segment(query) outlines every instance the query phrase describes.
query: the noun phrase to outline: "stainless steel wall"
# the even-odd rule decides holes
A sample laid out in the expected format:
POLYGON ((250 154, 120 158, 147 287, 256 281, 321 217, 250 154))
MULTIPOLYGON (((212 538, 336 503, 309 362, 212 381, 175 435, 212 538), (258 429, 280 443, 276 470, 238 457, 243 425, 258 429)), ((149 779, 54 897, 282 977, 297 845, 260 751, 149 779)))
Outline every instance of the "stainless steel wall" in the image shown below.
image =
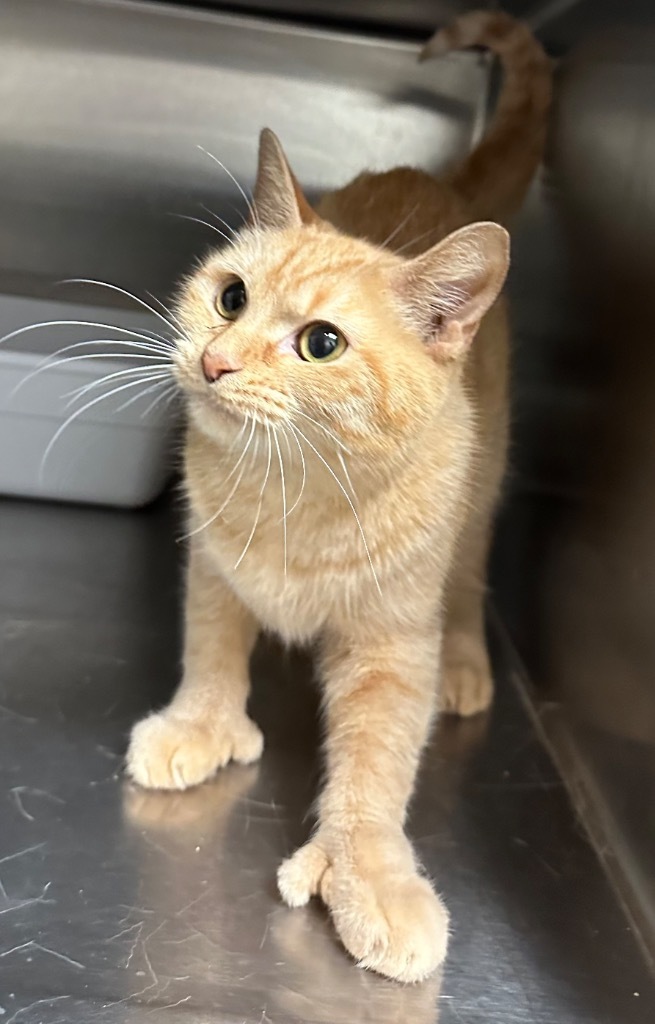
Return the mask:
POLYGON ((547 171, 518 228, 515 250, 517 269, 512 281, 516 335, 515 426, 514 468, 494 566, 495 584, 503 615, 523 656, 544 723, 576 787, 590 823, 651 949, 655 951, 655 881, 652 868, 655 845, 655 226, 655 15, 637 31, 616 28, 589 39, 562 63, 547 171))
POLYGON ((470 53, 419 66, 415 44, 237 18, 159 3, 114 3, 109 0, 2 0, 0 16, 0 289, 47 295, 54 280, 72 276, 97 277, 164 295, 207 244, 220 238, 210 228, 180 219, 176 215, 202 218, 221 228, 202 205, 235 223, 244 204, 230 176, 196 147, 211 150, 247 189, 254 176, 258 132, 265 124, 277 130, 310 193, 343 183, 364 166, 391 167, 401 160, 432 168, 467 149, 484 116, 488 69, 484 59, 470 53))
POLYGON ((429 31, 439 24, 466 10, 491 5, 487 0, 397 0, 305 0, 230 0, 225 4, 211 0, 199 0, 203 7, 227 7, 249 11, 259 11, 276 16, 293 16, 305 19, 331 21, 340 23, 356 21, 361 24, 371 23, 375 25, 399 27, 410 30, 429 31))

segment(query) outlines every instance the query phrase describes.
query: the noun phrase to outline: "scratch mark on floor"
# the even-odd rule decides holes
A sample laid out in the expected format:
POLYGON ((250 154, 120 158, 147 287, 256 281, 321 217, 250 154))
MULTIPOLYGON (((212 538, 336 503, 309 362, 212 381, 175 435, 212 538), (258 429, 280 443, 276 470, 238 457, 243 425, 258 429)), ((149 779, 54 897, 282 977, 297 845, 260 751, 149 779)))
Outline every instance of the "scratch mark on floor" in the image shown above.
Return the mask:
POLYGON ((185 996, 187 997, 182 998, 176 1002, 167 1004, 161 1007, 155 1007, 149 1011, 149 1014, 174 1008, 179 1006, 190 1001, 191 997, 190 995, 185 996))
POLYGON ((524 840, 519 837, 513 837, 512 841, 515 845, 520 847, 529 851, 551 876, 559 880, 563 875, 555 868, 539 853, 524 840))
POLYGON ((185 913, 202 900, 210 895, 214 890, 213 886, 202 892, 195 898, 175 913, 174 917, 182 917, 185 913))
POLYGON ((101 744, 97 744, 95 749, 105 757, 112 760, 119 760, 121 755, 117 753, 109 748, 101 744))
POLYGON ((138 929, 137 934, 132 945, 125 964, 125 969, 129 968, 129 967, 134 956, 135 951, 139 943, 145 922, 143 921, 138 924, 138 929))
MULTIPOLYGON (((139 990, 132 993, 119 1000, 106 1005, 106 1008, 116 1008, 140 997, 154 988, 161 989, 157 994, 160 995, 166 989, 166 984, 161 988, 161 982, 154 970, 147 949, 147 945, 154 936, 163 928, 167 921, 163 921, 141 941, 141 949, 151 980, 149 983, 139 990)), ((128 967, 139 941, 140 934, 139 932, 125 967, 128 967)), ((142 926, 146 922, 140 922, 142 926)), ((167 983, 170 984, 170 978, 167 983)))
POLYGON ((167 849, 163 846, 155 841, 145 830, 141 834, 141 838, 152 848, 164 856, 170 859, 176 859, 172 851, 167 849))
MULTIPOLYGON (((3 908, 0 912, 0 916, 14 911, 23 909, 33 904, 48 903, 56 902, 52 900, 46 900, 45 896, 52 883, 48 882, 44 887, 40 896, 15 901, 13 905, 3 908)), ((0 881, 0 892, 7 903, 11 903, 11 899, 8 896, 4 887, 0 881)))
POLYGON ((60 995, 41 999, 19 1009, 4 1023, 7 1024, 14 1024, 14 1022, 18 1020, 21 1015, 33 1009, 38 1006, 47 1004, 51 1006, 54 1002, 55 1003, 72 997, 68 995, 60 995))
POLYGON ((20 786, 10 789, 10 796, 14 803, 20 815, 26 820, 33 823, 35 820, 34 816, 26 810, 22 802, 22 793, 26 791, 26 787, 20 786))
POLYGON ((24 715, 12 709, 2 705, 0 705, 0 713, 23 722, 30 724, 36 724, 38 720, 34 718, 24 715))
POLYGON ((153 908, 146 908, 119 903, 117 905, 119 909, 123 909, 128 912, 125 918, 118 923, 124 923, 131 913, 144 914, 149 915, 154 913, 153 908))
POLYGON ((144 922, 136 922, 126 927, 114 935, 110 937, 105 940, 107 942, 113 942, 126 935, 133 933, 135 929, 143 927, 144 922))
POLYGON ((0 865, 27 855, 40 849, 46 846, 46 842, 42 842, 8 855, 0 859, 0 865))
POLYGON ((32 949, 37 950, 55 957, 79 969, 83 970, 87 969, 85 965, 62 953, 40 944, 33 940, 31 940, 11 948, 0 953, 0 959, 20 951, 27 949, 32 949))

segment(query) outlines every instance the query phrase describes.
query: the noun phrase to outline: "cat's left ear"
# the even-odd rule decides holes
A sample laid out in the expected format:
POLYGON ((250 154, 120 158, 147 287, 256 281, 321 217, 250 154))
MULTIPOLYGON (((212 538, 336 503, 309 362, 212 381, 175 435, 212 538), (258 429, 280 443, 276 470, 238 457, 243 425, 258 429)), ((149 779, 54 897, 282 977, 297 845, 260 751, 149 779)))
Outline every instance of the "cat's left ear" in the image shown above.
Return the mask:
POLYGON ((264 228, 281 229, 295 227, 314 222, 319 219, 305 198, 288 162, 278 137, 269 129, 265 128, 260 135, 258 169, 254 192, 254 202, 258 225, 264 228))
POLYGON ((482 318, 497 298, 504 283, 509 265, 509 235, 505 229, 493 222, 481 222, 468 225, 454 232, 431 249, 401 266, 393 273, 392 288, 404 314, 427 344, 435 358, 441 361, 450 361, 464 355, 474 337, 482 318))

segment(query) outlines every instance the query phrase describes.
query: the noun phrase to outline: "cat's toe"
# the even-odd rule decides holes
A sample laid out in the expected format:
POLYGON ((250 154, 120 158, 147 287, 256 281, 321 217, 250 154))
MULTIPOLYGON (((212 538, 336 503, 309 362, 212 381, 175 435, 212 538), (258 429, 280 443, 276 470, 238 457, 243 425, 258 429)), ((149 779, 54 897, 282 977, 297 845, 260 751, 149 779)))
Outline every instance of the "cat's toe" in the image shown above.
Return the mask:
POLYGON ((444 646, 441 697, 441 710, 446 713, 467 717, 486 711, 492 703, 494 687, 491 670, 484 640, 473 634, 455 631, 446 634, 444 646))
POLYGON ((404 983, 419 982, 431 975, 445 958, 448 940, 448 914, 443 904, 426 879, 416 873, 402 880, 381 875, 375 878, 350 876, 339 879, 335 872, 330 901, 330 907, 335 926, 344 945, 360 966, 404 983))
POLYGON ((428 880, 417 873, 412 849, 404 837, 390 839, 378 830, 361 828, 357 834, 331 836, 321 832, 281 865, 278 875, 280 892, 288 906, 301 906, 318 893, 330 911, 335 927, 344 946, 360 966, 405 983, 421 981, 433 973, 445 958, 448 936, 448 914, 428 880))
POLYGON ((219 767, 223 766, 231 760, 243 765, 253 764, 261 758, 264 747, 264 739, 261 730, 247 715, 243 714, 238 719, 225 726, 224 731, 219 730, 222 740, 222 758, 219 767))
POLYGON ((203 720, 186 718, 162 711, 143 720, 133 728, 126 760, 126 771, 135 781, 146 788, 182 790, 202 783, 232 759, 246 764, 256 761, 263 750, 263 740, 260 730, 245 714, 231 721, 211 724, 203 720))
POLYGON ((445 666, 442 688, 441 709, 444 713, 468 717, 485 712, 491 705, 493 698, 493 681, 488 668, 472 663, 461 662, 445 666))
POLYGON ((278 871, 278 888, 285 903, 291 907, 297 907, 304 906, 324 885, 326 873, 329 869, 329 860, 324 850, 316 843, 312 841, 307 843, 295 852, 295 854, 283 862, 278 871))

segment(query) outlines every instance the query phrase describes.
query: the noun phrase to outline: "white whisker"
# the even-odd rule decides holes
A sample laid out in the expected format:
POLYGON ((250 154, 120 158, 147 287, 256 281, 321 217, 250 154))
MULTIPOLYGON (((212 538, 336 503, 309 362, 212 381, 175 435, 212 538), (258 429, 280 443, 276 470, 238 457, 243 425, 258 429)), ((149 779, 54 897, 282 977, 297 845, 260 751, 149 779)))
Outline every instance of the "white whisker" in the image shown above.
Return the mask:
POLYGON ((213 217, 226 228, 231 234, 235 240, 238 236, 238 232, 225 220, 204 204, 200 203, 200 207, 211 216, 213 217))
POLYGON ((289 458, 290 465, 293 461, 293 456, 287 432, 284 428, 284 422, 279 424, 282 432, 282 436, 284 440, 289 458))
MULTIPOLYGON (((66 357, 59 359, 49 357, 46 361, 50 367, 54 367, 82 361, 93 360, 104 360, 105 362, 121 360, 136 360, 146 362, 153 362, 158 360, 161 363, 163 352, 145 353, 115 352, 105 351, 98 353, 85 353, 75 356, 66 357)), ((167 361, 164 365, 170 366, 170 361, 167 361)), ((39 367, 44 368, 44 363, 41 363, 39 367)))
POLYGON ((358 502, 357 496, 348 471, 347 466, 341 452, 337 452, 337 456, 339 460, 341 466, 346 480, 349 487, 355 503, 357 504, 358 502))
POLYGON ((165 316, 144 300, 135 295, 128 290, 112 283, 95 279, 79 278, 71 278, 63 280, 62 284, 87 284, 105 288, 127 297, 141 306, 164 323, 168 329, 175 329, 175 325, 165 316))
POLYGON ((263 503, 265 489, 269 478, 272 459, 271 430, 270 426, 266 424, 268 443, 268 458, 266 470, 263 483, 259 493, 258 502, 255 519, 248 538, 244 547, 234 567, 235 572, 244 558, 252 542, 259 520, 263 503))
MULTIPOLYGON (((225 480, 226 484, 234 474, 245 457, 247 451, 254 433, 256 425, 256 420, 252 417, 252 424, 250 433, 247 442, 239 459, 225 480)), ((246 424, 249 417, 246 415, 246 424)))
POLYGON ((239 432, 228 450, 227 455, 230 456, 234 449, 238 444, 247 426, 248 422, 248 417, 246 416, 239 432))
POLYGON ((165 355, 170 356, 175 350, 175 346, 172 342, 166 344, 144 336, 144 340, 134 340, 134 338, 126 338, 88 339, 64 346, 49 355, 45 361, 50 361, 62 354, 82 348, 102 346, 106 345, 120 347, 117 352, 110 349, 105 349, 99 356, 106 358, 115 358, 124 356, 123 348, 136 349, 140 353, 150 353, 159 356, 165 355))
POLYGON ((252 457, 251 461, 254 468, 258 460, 259 453, 259 449, 260 433, 258 432, 255 437, 255 443, 252 452, 252 457))
POLYGON ((161 308, 174 324, 183 336, 186 337, 182 323, 175 313, 160 299, 158 299, 155 295, 146 289, 146 295, 161 308))
MULTIPOLYGON (((166 399, 167 405, 177 396, 178 392, 177 384, 173 383, 167 387, 164 387, 163 391, 158 395, 154 399, 141 414, 141 418, 144 419, 152 412, 162 399, 166 399)), ((146 390, 150 391, 153 390, 162 385, 157 384, 146 390)))
MULTIPOLYGON (((299 493, 294 503, 287 513, 287 517, 293 512, 298 505, 305 489, 306 479, 306 464, 304 454, 299 440, 295 433, 291 434, 298 448, 300 455, 302 467, 302 480, 299 493)), ((285 437, 287 436, 285 430, 285 437)))
MULTIPOLYGON (((245 462, 237 478, 226 499, 220 507, 206 522, 190 531, 179 539, 185 540, 203 531, 219 518, 231 500, 237 489, 242 479, 246 467, 245 462)), ((227 483, 244 460, 254 433, 256 422, 253 417, 251 430, 241 456, 224 482, 227 483)))
POLYGON ((73 412, 59 427, 47 445, 40 463, 39 474, 39 480, 42 481, 48 457, 59 439, 67 428, 80 416, 100 402, 130 388, 136 387, 143 383, 140 380, 124 383, 108 392, 96 397, 73 412))
MULTIPOLYGON (((147 381, 143 382, 149 385, 135 395, 131 397, 119 406, 116 411, 120 412, 127 408, 131 405, 140 400, 153 391, 159 388, 164 388, 167 382, 167 378, 156 380, 154 384, 147 381)), ((144 418, 150 410, 153 404, 152 402, 142 414, 140 418, 144 418)), ((157 399, 154 404, 156 404, 157 399)))
POLYGON ((162 352, 157 352, 153 354, 116 353, 105 352, 94 354, 86 354, 59 359, 55 358, 65 351, 82 346, 94 344, 96 342, 84 342, 77 345, 68 346, 46 358, 20 380, 9 394, 10 401, 29 382, 47 370, 71 363, 89 359, 109 361, 113 359, 130 359, 154 361, 162 359, 162 352))
POLYGON ((420 205, 418 202, 395 228, 380 245, 381 248, 386 248, 389 244, 399 233, 403 229, 418 210, 420 205))
POLYGON ((140 367, 125 369, 113 372, 76 388, 60 397, 68 400, 66 408, 70 407, 80 397, 110 381, 128 377, 140 376, 144 383, 148 383, 154 376, 171 378, 170 368, 162 363, 152 367, 140 367))
MULTIPOLYGON (((158 336, 150 336, 135 330, 98 322, 62 319, 27 325, 16 329, 0 338, 0 344, 34 330, 60 326, 78 326, 104 330, 126 335, 130 338, 139 338, 153 344, 158 341, 172 348, 174 347, 169 339, 158 336)), ((114 343, 122 344, 118 338, 114 343)), ((90 344, 90 342, 81 342, 80 344, 90 344)))
POLYGON ((237 216, 241 218, 242 224, 246 222, 246 218, 242 210, 237 207, 234 203, 228 202, 228 204, 233 211, 237 216))
POLYGON ((425 238, 439 230, 438 227, 433 227, 420 234, 395 250, 396 254, 401 254, 405 249, 409 248, 425 238))
POLYGON ((254 204, 249 198, 244 189, 227 167, 213 154, 207 150, 200 144, 197 148, 213 161, 225 172, 235 185, 246 203, 255 224, 259 226, 259 219, 254 204))
POLYGON ((204 219, 189 215, 183 214, 173 214, 179 219, 197 223, 204 226, 220 235, 231 245, 234 244, 232 239, 219 228, 204 219))
POLYGON ((296 426, 289 423, 291 430, 297 433, 302 437, 325 467, 336 482, 347 501, 353 514, 360 532, 369 564, 378 592, 382 593, 361 522, 354 505, 351 499, 340 480, 324 458, 317 450, 302 431, 296 426))
POLYGON ((277 430, 273 427, 273 435, 277 453, 280 470, 283 514, 282 517, 284 545, 284 574, 287 575, 287 514, 286 491, 284 470, 280 447, 277 434, 277 430))
POLYGON ((347 447, 334 433, 322 424, 305 413, 295 409, 294 415, 299 415, 311 422, 328 436, 341 448, 348 454, 352 454, 347 447))

